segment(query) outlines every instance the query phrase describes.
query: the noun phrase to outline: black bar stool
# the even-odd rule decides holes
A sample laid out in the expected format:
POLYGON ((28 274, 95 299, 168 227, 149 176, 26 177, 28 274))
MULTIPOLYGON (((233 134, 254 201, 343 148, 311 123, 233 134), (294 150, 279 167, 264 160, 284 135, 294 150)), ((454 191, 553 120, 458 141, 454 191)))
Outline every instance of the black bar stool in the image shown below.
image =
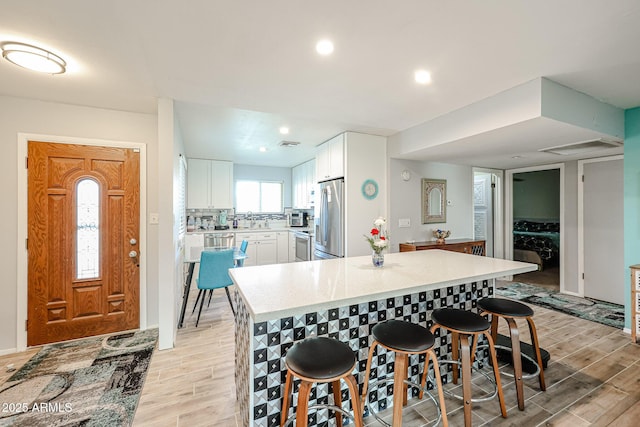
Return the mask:
POLYGON ((540 349, 535 325, 532 318, 534 311, 527 305, 516 301, 500 298, 483 298, 477 302, 477 306, 481 310, 480 315, 491 314, 491 335, 494 341, 498 341, 498 320, 500 317, 504 318, 509 327, 511 342, 510 347, 498 345, 495 347, 511 351, 515 382, 519 409, 524 411, 524 395, 522 379, 538 376, 541 391, 546 391, 543 368, 543 360, 540 349), (521 352, 521 348, 518 328, 515 319, 520 318, 526 319, 528 324, 533 348, 536 360, 521 352), (528 375, 523 375, 522 370, 522 357, 533 363, 537 370, 533 373, 528 375))
MULTIPOLYGON (((472 403, 485 401, 493 398, 498 395, 502 418, 507 418, 507 413, 501 383, 494 343, 490 333, 490 323, 483 317, 473 312, 451 308, 433 310, 431 317, 434 323, 431 329, 432 334, 438 329, 442 328, 452 333, 452 360, 440 360, 440 363, 453 363, 453 383, 457 385, 458 377, 458 365, 462 366, 462 381, 463 395, 459 396, 452 393, 447 393, 457 398, 462 398, 463 402, 465 425, 470 427, 472 423, 471 413, 472 403), (475 357, 478 339, 483 333, 486 337, 489 345, 490 356, 494 374, 496 390, 491 396, 479 399, 471 399, 471 367, 475 357), (472 338, 473 344, 472 350, 468 339, 472 338), (460 346, 460 356, 458 346, 460 346)), ((485 375, 489 380, 491 378, 485 375)))
POLYGON ((355 355, 348 345, 340 341, 325 337, 310 337, 296 343, 287 351, 285 362, 287 370, 282 408, 281 427, 291 423, 295 418, 297 427, 306 427, 308 423, 308 411, 312 409, 327 408, 336 411, 336 427, 342 427, 342 418, 338 413, 353 419, 356 427, 363 427, 363 421, 357 383, 352 373, 356 363, 355 355), (334 405, 322 404, 309 406, 309 397, 313 383, 331 383, 333 388, 334 405), (301 382, 298 394, 298 404, 295 416, 287 417, 289 409, 289 403, 294 377, 300 378, 301 382), (349 388, 353 415, 343 410, 340 387, 340 379, 345 380, 349 388))
MULTIPOLYGON (((378 345, 395 353, 394 372, 393 379, 382 380, 376 381, 375 387, 378 387, 381 383, 393 381, 393 427, 402 426, 402 409, 407 403, 407 395, 408 385, 420 389, 419 398, 422 399, 425 388, 430 358, 433 364, 435 379, 439 397, 439 404, 427 390, 428 395, 434 403, 438 410, 439 416, 434 425, 441 420, 444 427, 448 426, 444 397, 438 362, 433 348, 435 341, 433 334, 427 329, 416 324, 398 320, 389 320, 377 324, 373 327, 371 332, 374 339, 370 349, 366 367, 362 396, 363 407, 368 404, 368 397, 367 393, 371 366, 374 352, 378 345), (407 380, 408 360, 408 355, 425 353, 424 370, 421 385, 407 380)), ((376 413, 371 406, 368 406, 376 419, 386 425, 391 426, 382 420, 376 413)))

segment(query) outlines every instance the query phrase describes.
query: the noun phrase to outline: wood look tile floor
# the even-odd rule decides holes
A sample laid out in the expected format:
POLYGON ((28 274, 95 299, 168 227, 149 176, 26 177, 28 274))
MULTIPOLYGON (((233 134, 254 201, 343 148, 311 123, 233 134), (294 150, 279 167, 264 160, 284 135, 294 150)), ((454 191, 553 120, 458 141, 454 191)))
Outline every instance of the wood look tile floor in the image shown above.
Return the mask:
MULTIPOLYGON (((525 411, 518 411, 513 380, 506 376, 502 378, 509 418, 501 419, 497 400, 473 405, 473 426, 516 425, 520 427, 537 426, 638 426, 640 414, 640 345, 631 344, 630 336, 614 328, 533 306, 541 345, 552 355, 545 373, 547 392, 540 392, 536 378, 525 381, 525 411)), ((210 307, 204 309, 199 326, 195 329, 195 316, 190 311, 197 292, 194 288, 191 293, 185 328, 178 330, 176 348, 154 353, 134 421, 133 426, 209 426, 232 427, 240 426, 239 410, 235 397, 234 364, 234 332, 233 317, 223 289, 215 292, 210 307)), ((433 419, 434 412, 430 401, 410 401, 404 412, 404 426, 423 426, 433 419)), ((0 382, 4 382, 12 373, 6 373, 6 364, 13 363, 17 369, 37 351, 32 349, 26 352, 0 357, 0 382)), ((464 422, 461 406, 458 400, 447 397, 446 402, 450 426, 462 426, 464 422)), ((486 385, 481 377, 474 379, 474 393, 480 393, 486 385)), ((525 324, 519 323, 522 339, 528 341, 528 332, 525 324)), ((369 416, 365 421, 368 426, 382 425, 369 416)))

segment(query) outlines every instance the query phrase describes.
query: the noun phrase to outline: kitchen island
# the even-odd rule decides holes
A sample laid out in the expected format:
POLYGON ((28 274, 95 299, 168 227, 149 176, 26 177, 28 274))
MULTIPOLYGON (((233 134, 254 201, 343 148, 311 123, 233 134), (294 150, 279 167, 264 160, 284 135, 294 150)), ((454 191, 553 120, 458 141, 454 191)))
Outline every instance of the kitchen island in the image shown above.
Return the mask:
MULTIPOLYGON (((279 424, 283 385, 285 376, 284 355, 294 342, 309 336, 329 336, 349 344, 358 358, 356 379, 362 384, 371 339, 369 330, 378 322, 391 319, 400 319, 428 326, 432 309, 444 307, 455 307, 469 310, 475 307, 477 299, 493 294, 494 278, 536 270, 537 265, 439 250, 386 254, 384 268, 373 268, 370 256, 260 266, 229 270, 236 287, 235 297, 236 313, 235 333, 236 337, 236 391, 245 426, 273 426, 279 424)), ((370 394, 370 401, 381 410, 391 406, 393 398, 390 389, 383 387, 370 394)), ((371 370, 381 377, 392 371, 393 358, 375 357, 371 370)), ((327 401, 329 394, 328 385, 318 385, 310 405, 327 401)), ((327 411, 320 411, 312 416, 310 426, 326 422, 327 411)), ((443 356, 447 351, 448 337, 437 338, 436 344, 443 356)), ((417 379, 419 358, 415 356, 410 358, 411 371, 417 379)), ((348 401, 343 404, 348 411, 348 401)))

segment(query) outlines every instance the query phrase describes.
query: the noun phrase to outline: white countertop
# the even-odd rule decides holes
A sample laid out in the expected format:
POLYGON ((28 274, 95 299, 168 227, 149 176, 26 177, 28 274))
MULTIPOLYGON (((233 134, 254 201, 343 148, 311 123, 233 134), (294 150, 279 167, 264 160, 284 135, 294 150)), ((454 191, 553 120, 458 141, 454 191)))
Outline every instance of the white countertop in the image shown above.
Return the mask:
POLYGON ((217 234, 240 233, 250 233, 273 232, 290 232, 309 231, 313 231, 313 227, 271 227, 267 228, 263 227, 245 228, 244 227, 235 229, 231 227, 229 229, 223 230, 216 230, 212 229, 188 231, 186 234, 217 234))
POLYGON ((370 256, 355 257, 238 268, 230 270, 230 275, 244 300, 252 317, 255 322, 286 317, 316 311, 320 309, 367 302, 378 299, 494 278, 536 270, 538 265, 533 264, 492 258, 440 250, 421 251, 385 254, 385 262, 382 268, 373 267, 370 256))

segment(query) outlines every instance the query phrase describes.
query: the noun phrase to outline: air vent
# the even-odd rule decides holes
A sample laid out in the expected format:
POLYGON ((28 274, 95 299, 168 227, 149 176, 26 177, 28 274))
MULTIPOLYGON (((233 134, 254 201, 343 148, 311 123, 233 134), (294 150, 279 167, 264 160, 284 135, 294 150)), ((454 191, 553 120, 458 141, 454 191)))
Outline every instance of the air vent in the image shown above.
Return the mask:
POLYGON ((574 143, 553 147, 538 150, 541 152, 545 152, 560 155, 572 155, 579 154, 601 150, 621 147, 624 143, 616 141, 603 139, 585 141, 574 143))
POLYGON ((300 144, 300 142, 292 141, 282 141, 277 145, 285 147, 292 147, 296 146, 300 144))

